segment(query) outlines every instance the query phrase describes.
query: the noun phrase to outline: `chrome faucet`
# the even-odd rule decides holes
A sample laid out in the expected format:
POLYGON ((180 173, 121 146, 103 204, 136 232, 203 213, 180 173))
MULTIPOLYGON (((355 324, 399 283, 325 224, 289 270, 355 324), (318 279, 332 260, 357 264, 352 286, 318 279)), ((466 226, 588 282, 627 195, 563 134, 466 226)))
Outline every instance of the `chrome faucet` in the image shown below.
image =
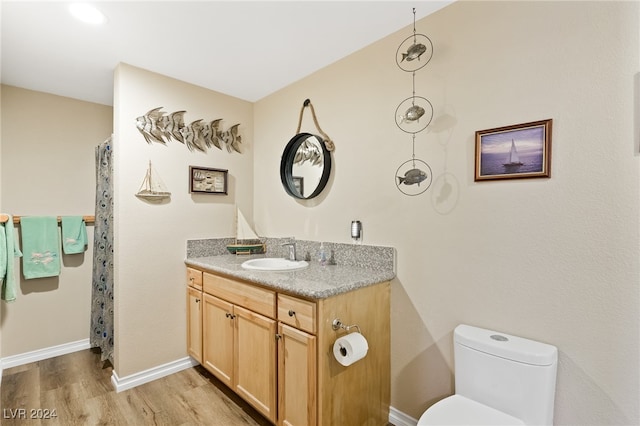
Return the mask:
POLYGON ((288 243, 286 243, 282 244, 283 247, 286 246, 289 248, 289 252, 288 259, 292 261, 296 261, 296 245, 295 240, 293 240, 288 243))

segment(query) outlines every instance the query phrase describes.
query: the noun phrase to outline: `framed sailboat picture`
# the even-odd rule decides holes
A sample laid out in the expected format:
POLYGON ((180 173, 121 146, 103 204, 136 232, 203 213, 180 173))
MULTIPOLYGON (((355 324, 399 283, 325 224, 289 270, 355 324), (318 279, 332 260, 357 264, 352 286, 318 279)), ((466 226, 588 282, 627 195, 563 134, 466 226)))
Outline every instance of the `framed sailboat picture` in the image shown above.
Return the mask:
POLYGON ((552 119, 538 121, 484 130, 476 131, 475 162, 475 181, 524 178, 550 178, 552 119))
POLYGON ((190 183, 189 188, 191 193, 222 194, 227 196, 227 182, 228 170, 209 168, 190 166, 189 169, 190 183))

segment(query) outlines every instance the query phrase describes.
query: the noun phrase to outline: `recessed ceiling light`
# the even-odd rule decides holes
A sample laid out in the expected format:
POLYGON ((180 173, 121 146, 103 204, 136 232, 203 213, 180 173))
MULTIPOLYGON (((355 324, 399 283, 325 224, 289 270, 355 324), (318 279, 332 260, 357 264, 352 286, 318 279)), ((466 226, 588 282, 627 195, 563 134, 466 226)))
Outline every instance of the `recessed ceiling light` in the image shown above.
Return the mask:
POLYGON ((102 12, 92 5, 87 3, 72 3, 69 7, 70 13, 75 17, 83 22, 96 25, 104 23, 106 20, 106 18, 102 12))

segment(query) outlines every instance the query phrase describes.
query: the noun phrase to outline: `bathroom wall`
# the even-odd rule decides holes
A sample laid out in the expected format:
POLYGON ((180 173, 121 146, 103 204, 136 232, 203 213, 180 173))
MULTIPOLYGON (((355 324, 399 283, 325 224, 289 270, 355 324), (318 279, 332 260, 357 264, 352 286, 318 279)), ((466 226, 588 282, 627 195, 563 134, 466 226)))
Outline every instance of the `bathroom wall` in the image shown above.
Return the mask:
MULTIPOLYGON (((2 85, 1 99, 1 114, 0 203, 2 212, 21 215, 92 215, 94 211, 95 189, 94 148, 112 134, 113 107, 2 85)), ((11 356, 89 338, 92 261, 93 225, 87 226, 89 246, 83 255, 63 255, 60 277, 26 280, 21 277, 21 262, 15 262, 20 279, 17 300, 12 303, 0 302, 1 357, 11 356)))
POLYGON ((229 237, 234 236, 235 206, 239 207, 250 221, 253 214, 253 107, 252 103, 188 84, 121 63, 115 72, 114 120, 115 190, 114 211, 115 233, 115 370, 120 378, 186 357, 186 335, 185 256, 187 239, 229 237), (206 153, 189 151, 185 145, 175 141, 163 145, 158 143, 148 144, 135 126, 135 119, 155 107, 162 107, 165 112, 186 110, 185 121, 222 119, 221 128, 225 130, 240 122, 241 146, 242 154, 211 148, 206 153), (228 195, 189 194, 189 165, 228 170, 228 195), (134 196, 142 182, 149 160, 172 194, 170 202, 155 204, 141 200, 134 196))
MULTIPOLYGON (((394 57, 399 44, 412 33, 412 25, 254 104, 255 116, 254 217, 258 229, 271 237, 294 235, 302 239, 348 242, 350 220, 362 220, 365 243, 397 247, 397 277, 392 284, 392 407, 416 419, 430 405, 453 392, 452 330, 458 323, 468 323, 555 344, 560 350, 555 417, 556 424, 640 424, 638 408, 639 228, 639 186, 638 149, 634 133, 634 81, 639 71, 639 2, 457 2, 416 23, 417 30, 433 39, 435 53, 431 62, 416 74, 416 94, 431 100, 436 116, 429 130, 416 135, 416 157, 429 163, 435 177, 431 188, 419 197, 401 195, 395 184, 396 169, 412 155, 411 137, 397 128, 393 115, 398 104, 412 93, 412 76, 398 69, 394 57), (474 183, 474 131, 549 118, 553 119, 551 178, 474 183), (283 191, 278 174, 281 152, 296 129, 300 107, 307 97, 313 102, 321 127, 335 142, 333 177, 321 198, 297 202, 283 191)), ((301 131, 316 131, 308 111, 301 131)))

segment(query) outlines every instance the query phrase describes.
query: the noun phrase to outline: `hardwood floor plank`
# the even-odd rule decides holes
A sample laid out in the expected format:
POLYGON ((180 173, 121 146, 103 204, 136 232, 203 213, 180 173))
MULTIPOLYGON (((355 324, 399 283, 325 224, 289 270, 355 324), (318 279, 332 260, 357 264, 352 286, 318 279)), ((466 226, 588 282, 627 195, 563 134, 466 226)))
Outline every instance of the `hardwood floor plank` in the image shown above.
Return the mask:
POLYGON ((64 424, 68 424, 74 421, 78 418, 82 419, 83 405, 85 399, 89 397, 86 393, 82 383, 70 383, 59 388, 47 391, 41 393, 39 408, 43 409, 56 410, 56 417, 52 418, 51 425, 64 424))
POLYGON ((3 408, 34 408, 39 406, 40 392, 40 376, 39 368, 31 368, 23 371, 5 376, 3 374, 2 387, 1 391, 2 393, 3 408), (7 403, 5 403, 5 394, 6 398, 7 403))
POLYGON ((146 425, 187 426, 191 425, 224 426, 261 426, 272 425, 268 421, 200 366, 188 369, 116 394, 111 384, 112 367, 109 363, 100 361, 100 351, 89 349, 4 370, 0 393, 0 403, 3 410, 1 421, 2 426, 14 426, 125 425, 146 425), (31 418, 33 414, 42 416, 45 412, 56 416, 48 419, 31 418))

